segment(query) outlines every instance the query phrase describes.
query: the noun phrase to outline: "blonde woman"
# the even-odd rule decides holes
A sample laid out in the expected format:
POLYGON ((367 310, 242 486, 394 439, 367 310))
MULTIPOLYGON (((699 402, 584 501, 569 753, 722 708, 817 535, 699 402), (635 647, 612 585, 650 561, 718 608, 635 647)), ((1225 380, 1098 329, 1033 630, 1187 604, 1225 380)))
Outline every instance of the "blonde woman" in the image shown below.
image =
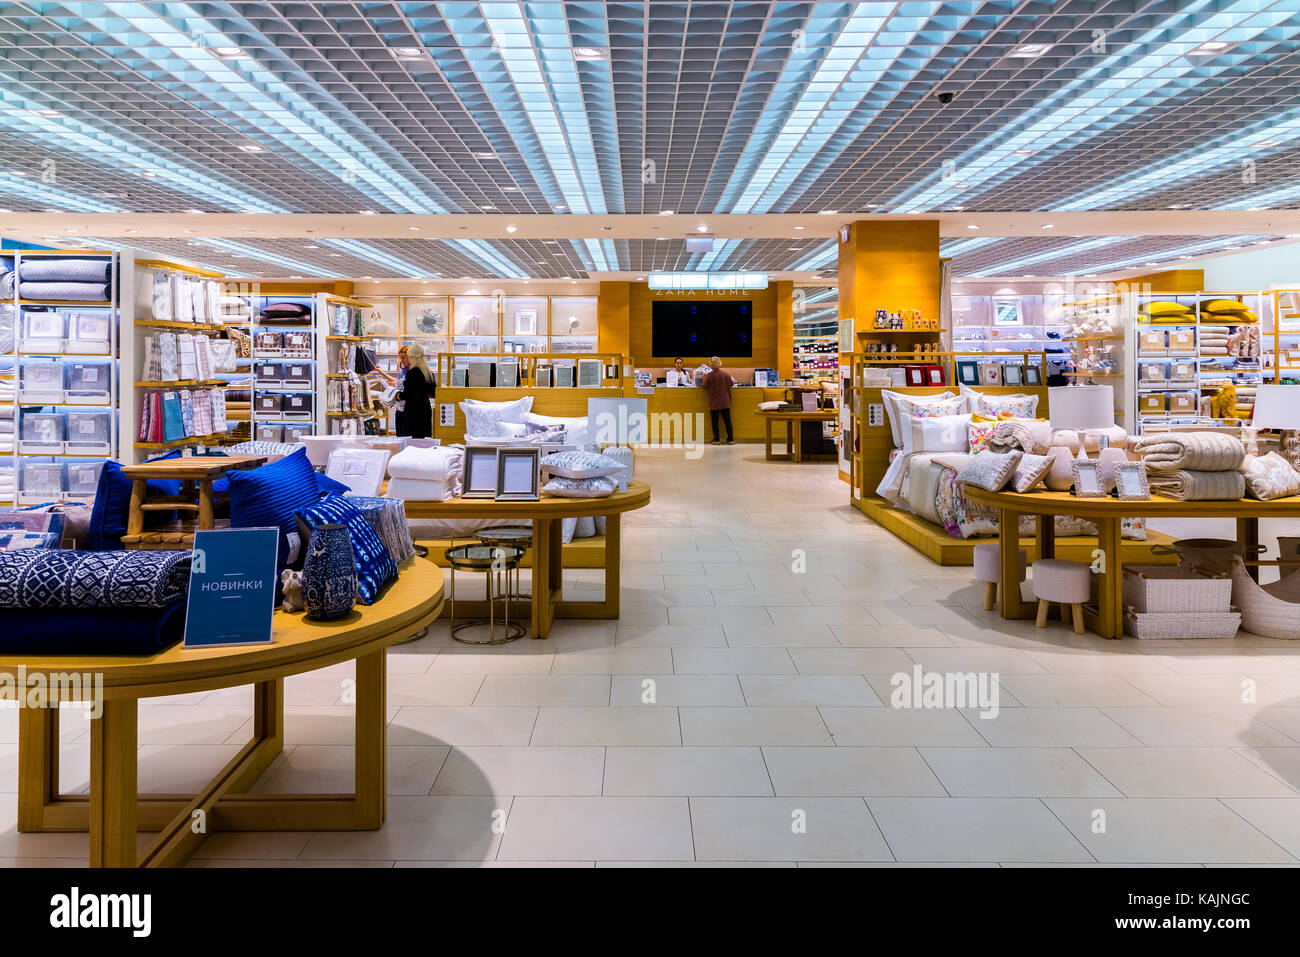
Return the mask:
POLYGON ((398 434, 416 438, 430 438, 432 431, 432 402, 435 391, 435 382, 426 360, 424 348, 416 342, 403 348, 399 358, 401 370, 401 396, 405 410, 398 418, 398 434))

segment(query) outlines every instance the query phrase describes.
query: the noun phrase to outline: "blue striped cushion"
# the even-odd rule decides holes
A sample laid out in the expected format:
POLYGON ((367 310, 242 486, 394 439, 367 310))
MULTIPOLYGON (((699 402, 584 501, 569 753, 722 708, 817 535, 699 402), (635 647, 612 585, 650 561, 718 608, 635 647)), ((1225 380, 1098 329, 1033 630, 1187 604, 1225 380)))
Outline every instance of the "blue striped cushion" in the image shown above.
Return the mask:
POLYGON ((246 471, 227 472, 230 503, 230 527, 276 527, 280 529, 279 564, 286 564, 288 555, 287 533, 297 531, 295 513, 316 503, 320 496, 314 470, 307 458, 305 447, 300 447, 296 452, 276 462, 246 471))
POLYGON ((308 531, 304 536, 304 546, 312 530, 322 524, 341 524, 349 529, 357 571, 358 599, 364 604, 372 604, 386 585, 398 577, 398 568, 390 553, 361 511, 342 495, 331 495, 323 500, 300 511, 298 516, 308 531))

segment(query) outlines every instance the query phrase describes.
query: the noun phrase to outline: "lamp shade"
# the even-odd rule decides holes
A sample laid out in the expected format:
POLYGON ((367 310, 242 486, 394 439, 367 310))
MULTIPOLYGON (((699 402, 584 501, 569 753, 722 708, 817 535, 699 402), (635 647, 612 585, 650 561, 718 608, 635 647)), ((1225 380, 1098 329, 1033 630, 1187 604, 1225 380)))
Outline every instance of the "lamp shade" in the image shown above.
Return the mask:
POLYGON ((1096 430, 1108 428, 1115 424, 1113 389, 1108 385, 1075 385, 1048 389, 1050 421, 1053 430, 1096 430))
POLYGON ((1267 429, 1294 430, 1300 429, 1300 387, 1277 384, 1262 385, 1257 386, 1252 418, 1252 423, 1255 427, 1267 429))

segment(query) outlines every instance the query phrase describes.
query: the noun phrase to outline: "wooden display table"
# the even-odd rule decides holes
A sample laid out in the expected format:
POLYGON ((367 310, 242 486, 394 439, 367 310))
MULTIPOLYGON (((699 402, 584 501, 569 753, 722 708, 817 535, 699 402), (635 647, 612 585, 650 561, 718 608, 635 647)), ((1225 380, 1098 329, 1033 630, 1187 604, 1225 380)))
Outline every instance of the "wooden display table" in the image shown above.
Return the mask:
POLYGON ((272 644, 191 650, 178 645, 152 656, 42 657, 35 655, 0 658, 0 673, 14 674, 23 666, 28 674, 103 673, 103 715, 91 721, 90 796, 58 793, 59 708, 21 708, 19 715, 18 831, 90 831, 90 866, 129 867, 137 864, 137 830, 160 832, 138 861, 144 867, 181 865, 211 831, 378 830, 386 815, 386 648, 424 631, 439 615, 444 604, 441 571, 425 560, 416 559, 375 605, 357 607, 345 618, 330 622, 310 621, 303 616, 276 612, 272 644), (138 699, 214 690, 248 684, 254 685, 253 738, 195 797, 137 793, 138 699), (355 794, 250 794, 249 789, 284 748, 284 677, 356 659, 355 794), (194 834, 193 823, 202 818, 204 832, 194 834))
POLYGON ((802 449, 802 423, 812 421, 818 422, 837 421, 839 413, 834 408, 815 412, 793 411, 760 411, 759 414, 765 422, 765 460, 784 460, 799 463, 806 461, 837 461, 838 455, 831 453, 821 453, 804 456, 802 449), (774 453, 772 449, 773 443, 772 426, 774 422, 784 422, 786 434, 785 439, 786 453, 774 453))
MULTIPOLYGON (((629 482, 628 491, 601 498, 562 498, 543 492, 541 500, 528 502, 457 498, 446 501, 409 501, 405 503, 408 519, 514 519, 533 525, 531 628, 533 638, 547 638, 554 618, 617 619, 620 613, 620 517, 622 513, 644 507, 650 500, 650 486, 642 481, 629 482), (563 519, 587 517, 606 517, 604 564, 604 597, 602 601, 564 601, 561 553, 563 519)), ((468 615, 486 615, 486 603, 465 602, 468 615)))
POLYGON ((191 547, 193 540, 193 529, 184 532, 164 531, 145 533, 144 528, 145 511, 182 511, 197 514, 194 528, 202 530, 215 528, 213 482, 230 471, 256 468, 266 461, 265 456, 190 456, 125 466, 120 471, 133 481, 126 534, 122 538, 123 548, 155 548, 178 549, 191 547), (180 480, 182 484, 179 495, 147 497, 148 480, 180 480))
MULTIPOLYGON (((1122 568, 1120 524, 1123 517, 1234 518, 1237 524, 1237 539, 1249 549, 1259 544, 1258 522, 1262 518, 1300 518, 1300 497, 1289 497, 1266 502, 1250 499, 1223 501, 1186 501, 1155 495, 1144 501, 1128 501, 1111 498, 1079 498, 1067 492, 989 492, 967 484, 965 491, 967 499, 998 508, 1000 517, 1000 615, 1006 619, 1030 617, 1019 597, 1017 558, 1019 546, 1018 523, 1021 515, 1054 516, 1074 516, 1095 522, 1099 528, 1098 599, 1095 607, 1085 607, 1085 619, 1103 638, 1120 638, 1123 632, 1122 568)), ((1038 524, 1038 557, 1054 558, 1054 522, 1041 519, 1038 524)))

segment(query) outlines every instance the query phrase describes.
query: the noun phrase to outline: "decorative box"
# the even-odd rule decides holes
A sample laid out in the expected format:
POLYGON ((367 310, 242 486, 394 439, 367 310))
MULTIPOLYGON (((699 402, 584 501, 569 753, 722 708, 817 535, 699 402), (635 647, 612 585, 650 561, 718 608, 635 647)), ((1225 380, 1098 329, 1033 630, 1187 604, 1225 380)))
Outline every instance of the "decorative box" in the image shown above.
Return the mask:
POLYGON ((254 398, 254 409, 259 416, 270 415, 279 415, 282 410, 282 397, 280 393, 256 392, 254 398))
POLYGON ((254 353, 260 355, 282 355, 284 348, 284 333, 260 330, 254 335, 254 353))
POLYGON ((313 354, 312 332, 308 331, 286 331, 283 335, 283 354, 287 357, 305 357, 310 358, 313 354))
POLYGON ((45 462, 26 462, 22 464, 21 481, 21 491, 25 496, 38 495, 60 496, 63 491, 63 470, 61 464, 45 462))
POLYGON ((1177 392, 1168 394, 1169 411, 1176 414, 1193 413, 1197 411, 1197 394, 1190 392, 1177 392))
POLYGON ((99 479, 103 466, 102 462, 90 463, 67 463, 66 468, 66 489, 69 495, 82 496, 92 496, 96 493, 99 479))
POLYGON ((575 383, 574 374, 574 367, 570 365, 562 365, 554 367, 555 381, 555 386, 560 387, 573 387, 575 383))
POLYGON ((1172 363, 1169 376, 1171 381, 1186 382, 1194 382, 1196 377, 1196 367, 1194 362, 1188 361, 1177 361, 1172 363))
POLYGON ((68 354, 90 355, 95 354, 107 354, 110 350, 110 323, 108 313, 101 311, 83 313, 73 313, 68 318, 68 335, 64 345, 64 352, 68 354))
POLYGON ((1170 330, 1169 335, 1169 352, 1174 353, 1188 353, 1195 352, 1196 346, 1195 331, 1188 329, 1183 330, 1170 330))
POLYGON ((1156 392, 1154 393, 1146 393, 1139 396, 1139 414, 1160 414, 1167 411, 1166 401, 1166 397, 1165 393, 1156 392))
POLYGON ((18 397, 20 401, 32 404, 62 404, 64 393, 64 371, 60 361, 49 359, 24 359, 20 361, 18 397))
POLYGON ((65 451, 70 454, 107 455, 111 453, 111 432, 112 412, 105 409, 90 411, 68 411, 66 419, 66 430, 65 451))
POLYGON ((1149 330, 1141 333, 1138 348, 1139 354, 1162 354, 1167 353, 1168 349, 1166 334, 1164 330, 1149 330))
POLYGON ((64 338, 66 334, 66 325, 65 318, 60 312, 32 312, 24 311, 22 315, 22 350, 32 353, 63 354, 64 349, 64 338))
POLYGON ((256 429, 256 440, 262 442, 273 442, 278 443, 283 441, 284 433, 284 426, 277 424, 259 424, 256 429))
POLYGON ((313 430, 314 426, 310 423, 304 424, 287 424, 283 426, 283 441, 289 443, 298 442, 301 436, 307 436, 313 434, 313 430))
POLYGON ((27 454, 63 454, 66 431, 66 421, 64 413, 23 412, 19 426, 18 451, 27 454))
POLYGON ((1139 372, 1141 381, 1145 383, 1163 383, 1167 377, 1167 365, 1162 362, 1145 362, 1139 364, 1139 372))
POLYGON ((112 368, 108 363, 96 362, 74 362, 65 364, 65 402, 72 404, 103 404, 110 401, 112 368))
POLYGON ((495 363, 487 362, 471 362, 468 367, 468 387, 475 388, 489 387, 494 384, 495 372, 495 363))
POLYGON ((313 367, 311 363, 293 362, 286 362, 281 368, 283 383, 285 387, 298 387, 311 388, 313 384, 313 367))
POLYGON ((313 397, 311 393, 293 393, 284 395, 281 407, 281 412, 285 417, 310 418, 313 413, 313 397))
POLYGON ((255 374, 258 385, 268 385, 279 386, 283 380, 283 368, 282 363, 259 361, 255 363, 255 374))

